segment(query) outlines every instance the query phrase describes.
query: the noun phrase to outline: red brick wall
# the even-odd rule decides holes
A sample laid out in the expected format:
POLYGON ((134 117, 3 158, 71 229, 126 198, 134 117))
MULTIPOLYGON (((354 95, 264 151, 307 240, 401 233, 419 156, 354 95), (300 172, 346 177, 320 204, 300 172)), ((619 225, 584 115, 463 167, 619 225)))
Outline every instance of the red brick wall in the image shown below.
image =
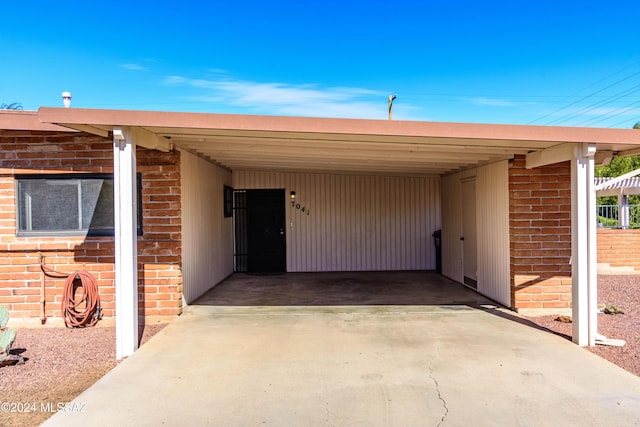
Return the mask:
POLYGON ((510 260, 512 295, 512 307, 519 309, 563 309, 571 307, 571 210, 570 163, 566 162, 533 169, 525 169, 525 156, 517 156, 510 164, 509 175, 510 203, 510 260))
POLYGON ((640 272, 640 229, 611 229, 599 228, 597 231, 597 262, 610 264, 611 267, 633 267, 636 271, 640 272))
MULTIPOLYGON (((39 260, 42 255, 48 266, 67 273, 85 268, 97 278, 104 317, 111 317, 115 315, 114 258, 113 237, 16 237, 15 176, 22 174, 83 172, 113 173, 113 140, 80 133, 0 131, 0 303, 9 309, 13 318, 38 318, 40 314, 40 291, 42 276, 39 260)), ((179 152, 164 153, 137 147, 137 166, 142 178, 143 235, 138 238, 139 302, 139 313, 149 321, 168 319, 181 313, 182 305, 180 194, 180 161, 179 152)), ((61 299, 64 280, 46 277, 46 314, 48 318, 59 318, 61 314, 61 299)))

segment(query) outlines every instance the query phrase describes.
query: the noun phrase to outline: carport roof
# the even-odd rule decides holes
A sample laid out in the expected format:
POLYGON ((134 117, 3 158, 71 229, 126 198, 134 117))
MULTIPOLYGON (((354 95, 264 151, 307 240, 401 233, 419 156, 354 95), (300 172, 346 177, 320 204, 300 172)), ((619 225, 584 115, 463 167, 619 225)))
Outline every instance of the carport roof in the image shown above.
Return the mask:
POLYGON ((35 111, 13 110, 0 110, 0 131, 41 131, 45 132, 60 131, 70 131, 67 128, 50 123, 42 122, 40 121, 36 112, 35 111))
POLYGON ((106 136, 116 127, 130 127, 141 136, 142 145, 160 149, 172 145, 200 155, 230 170, 308 171, 346 173, 430 174, 441 174, 548 148, 568 142, 587 142, 597 144, 598 150, 611 151, 619 155, 640 154, 640 131, 631 129, 611 129, 403 121, 241 115, 65 108, 43 108, 37 111, 41 122, 106 136))

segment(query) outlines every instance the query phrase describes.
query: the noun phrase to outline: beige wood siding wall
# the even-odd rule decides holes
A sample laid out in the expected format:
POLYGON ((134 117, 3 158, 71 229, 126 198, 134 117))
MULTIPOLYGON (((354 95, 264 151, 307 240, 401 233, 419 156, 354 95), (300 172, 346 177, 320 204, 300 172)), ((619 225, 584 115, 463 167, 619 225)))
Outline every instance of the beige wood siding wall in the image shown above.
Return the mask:
POLYGON ((462 244, 460 240, 462 233, 462 213, 466 203, 462 198, 462 181, 476 178, 477 268, 478 292, 510 307, 510 277, 509 262, 510 258, 509 239, 509 206, 508 161, 502 161, 473 169, 442 177, 442 223, 443 275, 462 283, 463 279, 463 269, 462 244))
POLYGON ((256 189, 285 188, 287 200, 286 217, 287 272, 338 271, 425 270, 435 268, 435 252, 432 235, 433 231, 440 228, 440 207, 439 178, 429 177, 405 177, 342 175, 312 173, 283 173, 234 171, 234 189, 256 189), (292 190, 296 192, 295 206, 291 206, 289 195, 292 190))
POLYGON ((181 149, 181 179, 182 195, 181 199, 182 215, 182 252, 183 290, 186 303, 191 303, 210 288, 224 279, 233 272, 233 218, 223 218, 223 185, 231 186, 231 173, 207 161, 181 149))
POLYGON ((476 182, 477 198, 476 196, 478 233, 478 291, 507 306, 511 303, 510 291, 509 202, 508 161, 503 161, 478 168, 476 182))

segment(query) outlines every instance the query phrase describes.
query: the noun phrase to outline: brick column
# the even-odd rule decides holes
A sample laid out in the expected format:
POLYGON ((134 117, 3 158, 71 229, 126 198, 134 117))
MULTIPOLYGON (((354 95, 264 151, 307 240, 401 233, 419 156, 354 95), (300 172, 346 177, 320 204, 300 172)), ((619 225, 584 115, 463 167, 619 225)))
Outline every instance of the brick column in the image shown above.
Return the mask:
POLYGON ((564 311, 571 307, 571 187, 570 162, 565 162, 532 169, 525 169, 525 156, 517 156, 510 162, 509 177, 510 207, 510 259, 512 307, 518 310, 551 310, 564 311))

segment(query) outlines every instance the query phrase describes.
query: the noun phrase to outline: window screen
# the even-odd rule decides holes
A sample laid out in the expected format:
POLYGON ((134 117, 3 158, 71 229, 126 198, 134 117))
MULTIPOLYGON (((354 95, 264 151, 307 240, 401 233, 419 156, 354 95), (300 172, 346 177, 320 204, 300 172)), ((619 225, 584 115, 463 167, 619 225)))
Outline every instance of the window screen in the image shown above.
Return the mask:
MULTIPOLYGON (((113 235, 114 229, 114 192, 113 177, 109 175, 76 176, 70 175, 54 175, 56 176, 21 177, 17 179, 18 213, 18 235, 68 234, 113 235)), ((138 234, 141 230, 141 216, 139 207, 138 222, 138 234)), ((140 181, 138 177, 138 203, 140 207, 140 181)))

